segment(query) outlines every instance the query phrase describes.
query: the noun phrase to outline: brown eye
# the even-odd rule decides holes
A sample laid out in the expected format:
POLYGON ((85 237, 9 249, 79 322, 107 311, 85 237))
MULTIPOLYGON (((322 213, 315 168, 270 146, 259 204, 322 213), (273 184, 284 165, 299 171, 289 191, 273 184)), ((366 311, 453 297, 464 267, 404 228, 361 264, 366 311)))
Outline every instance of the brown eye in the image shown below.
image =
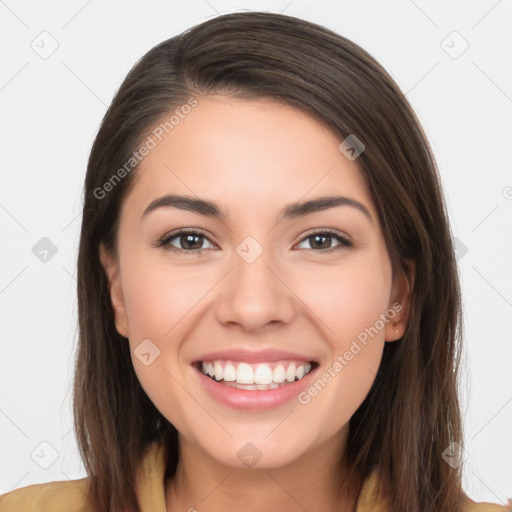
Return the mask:
POLYGON ((312 233, 305 237, 301 243, 305 241, 309 241, 310 249, 316 252, 329 252, 340 249, 351 247, 353 246, 352 242, 345 237, 336 232, 328 231, 317 231, 319 232, 312 233), (333 247, 332 246, 333 239, 339 243, 333 247))
POLYGON ((169 235, 167 235, 158 242, 157 246, 167 250, 170 250, 174 252, 179 252, 192 254, 201 253, 203 249, 208 249, 208 247, 204 247, 204 242, 209 240, 205 235, 200 232, 191 230, 183 230, 169 235))

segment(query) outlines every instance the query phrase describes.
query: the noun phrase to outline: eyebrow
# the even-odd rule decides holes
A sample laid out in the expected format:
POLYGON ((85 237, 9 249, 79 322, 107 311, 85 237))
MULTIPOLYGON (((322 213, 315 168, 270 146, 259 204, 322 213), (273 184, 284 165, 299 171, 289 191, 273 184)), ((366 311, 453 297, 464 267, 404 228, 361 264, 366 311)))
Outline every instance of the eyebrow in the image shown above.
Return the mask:
MULTIPOLYGON (((280 211, 276 219, 279 222, 336 207, 345 206, 353 207, 364 214, 373 223, 373 218, 366 206, 354 199, 343 196, 324 196, 302 202, 298 202, 287 205, 280 211)), ((214 202, 189 196, 169 194, 152 201, 143 213, 142 219, 150 213, 160 208, 164 208, 173 207, 193 212, 198 214, 223 220, 227 219, 228 215, 222 209, 219 205, 214 202)))

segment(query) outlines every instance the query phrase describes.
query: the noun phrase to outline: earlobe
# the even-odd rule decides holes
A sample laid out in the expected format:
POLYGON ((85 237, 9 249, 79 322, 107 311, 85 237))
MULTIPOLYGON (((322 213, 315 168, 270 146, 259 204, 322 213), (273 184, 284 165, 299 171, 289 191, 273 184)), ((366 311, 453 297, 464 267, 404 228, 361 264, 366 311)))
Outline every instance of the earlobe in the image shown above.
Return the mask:
POLYGON ((406 270, 395 276, 393 284, 390 303, 388 307, 395 312, 393 318, 386 324, 385 333, 385 341, 396 341, 402 338, 406 330, 410 316, 412 291, 414 287, 415 275, 415 262, 407 260, 404 264, 406 270))
POLYGON ((107 250, 103 244, 100 244, 99 249, 99 255, 100 261, 107 277, 111 302, 114 310, 116 329, 121 336, 128 338, 128 326, 126 310, 120 276, 118 263, 113 255, 107 250))

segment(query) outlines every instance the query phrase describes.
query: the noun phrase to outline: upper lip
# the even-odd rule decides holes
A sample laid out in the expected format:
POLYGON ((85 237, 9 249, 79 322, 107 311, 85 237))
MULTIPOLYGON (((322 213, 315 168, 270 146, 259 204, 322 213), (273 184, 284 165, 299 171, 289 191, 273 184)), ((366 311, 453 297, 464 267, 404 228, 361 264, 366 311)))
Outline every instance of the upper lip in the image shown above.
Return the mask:
POLYGON ((251 363, 255 364, 259 363, 272 362, 284 360, 302 360, 305 362, 316 362, 310 357, 302 354, 276 349, 269 349, 254 351, 243 349, 229 349, 225 350, 210 352, 199 357, 194 362, 196 363, 204 361, 217 360, 227 360, 251 363))

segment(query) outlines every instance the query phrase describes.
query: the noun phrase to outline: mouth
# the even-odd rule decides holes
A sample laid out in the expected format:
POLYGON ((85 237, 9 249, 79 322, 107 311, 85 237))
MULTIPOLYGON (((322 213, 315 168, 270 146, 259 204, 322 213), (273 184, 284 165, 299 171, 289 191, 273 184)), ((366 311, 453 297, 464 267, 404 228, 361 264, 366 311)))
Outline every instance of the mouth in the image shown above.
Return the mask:
POLYGON ((204 375, 210 379, 225 386, 242 390, 263 391, 284 387, 303 378, 317 367, 318 363, 314 361, 292 360, 284 360, 252 364, 242 361, 216 359, 194 362, 193 366, 204 375))

